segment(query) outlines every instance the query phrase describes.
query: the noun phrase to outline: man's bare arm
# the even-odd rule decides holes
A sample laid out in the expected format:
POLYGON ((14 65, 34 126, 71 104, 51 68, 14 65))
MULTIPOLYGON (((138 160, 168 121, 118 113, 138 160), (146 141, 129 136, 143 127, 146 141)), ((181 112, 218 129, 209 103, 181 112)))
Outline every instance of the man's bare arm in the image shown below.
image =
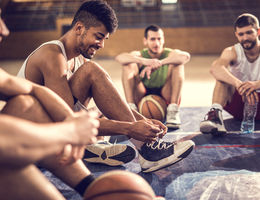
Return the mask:
POLYGON ((168 57, 164 58, 166 59, 160 60, 162 61, 162 65, 168 64, 179 65, 183 65, 189 62, 190 60, 190 54, 187 52, 175 49, 176 50, 171 51, 168 56, 168 57))
POLYGON ((69 121, 57 123, 39 124, 18 118, 2 114, 0 117, 0 163, 3 164, 15 166, 22 166, 34 163, 48 156, 60 153, 66 144, 77 145, 82 145, 94 143, 96 140, 97 128, 99 124, 97 120, 88 115, 69 121), (83 121, 88 121, 88 123, 83 123, 83 121))
POLYGON ((161 66, 161 61, 157 59, 150 59, 141 57, 141 53, 138 51, 134 51, 130 53, 122 53, 117 56, 116 57, 115 59, 122 65, 127 65, 133 63, 137 63, 135 64, 141 65, 150 66, 154 68, 157 68, 161 66))
POLYGON ((45 87, 35 84, 27 80, 13 76, 5 72, 4 70, 0 69, 0 93, 2 97, 6 97, 1 99, 3 100, 7 100, 5 99, 18 95, 31 95, 34 97, 42 104, 46 111, 54 121, 63 121, 66 117, 71 117, 75 114, 74 113, 70 107, 55 93, 49 89, 45 87))
POLYGON ((224 49, 221 55, 218 59, 213 62, 211 67, 210 72, 218 81, 222 81, 229 84, 233 86, 237 89, 240 85, 242 82, 233 75, 231 73, 228 69, 228 66, 233 62, 236 60, 236 54, 234 48, 235 47, 229 47, 225 49, 224 49))

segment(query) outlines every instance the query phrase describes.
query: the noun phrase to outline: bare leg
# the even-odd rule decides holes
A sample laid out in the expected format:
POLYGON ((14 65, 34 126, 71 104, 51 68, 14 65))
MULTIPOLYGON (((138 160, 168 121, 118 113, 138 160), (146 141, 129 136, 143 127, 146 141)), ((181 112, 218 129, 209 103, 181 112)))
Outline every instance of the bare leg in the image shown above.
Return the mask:
POLYGON ((130 64, 128 65, 123 67, 122 78, 122 82, 126 99, 127 102, 130 103, 134 103, 137 105, 140 100, 145 94, 145 88, 141 81, 139 77, 139 70, 137 65, 135 64, 130 64))
POLYGON ((69 81, 70 86, 73 94, 81 103, 89 100, 92 96, 97 106, 100 110, 107 118, 112 119, 123 121, 135 121, 134 116, 124 100, 122 98, 115 87, 109 76, 101 67, 96 64, 92 62, 87 62, 76 71, 69 81))
MULTIPOLYGON (((18 117, 40 123, 52 122, 51 117, 46 113, 44 109, 41 105, 34 97, 27 95, 21 95, 11 99, 7 103, 3 109, 3 113, 18 117)), ((76 186, 82 179, 90 174, 90 171, 85 167, 84 163, 80 160, 75 163, 71 165, 65 166, 60 165, 57 160, 55 156, 44 160, 40 162, 42 166, 51 171, 58 177, 67 184, 72 187, 76 186)))
POLYGON ((10 169, 6 169, 0 168, 1 179, 0 180, 0 196, 6 200, 11 200, 15 199, 24 200, 34 199, 41 200, 66 200, 60 193, 42 174, 35 166, 31 165, 24 168, 10 169))
POLYGON ((235 91, 235 88, 232 86, 226 83, 218 81, 216 81, 216 84, 213 92, 213 96, 212 103, 216 103, 221 105, 223 107, 225 106, 227 102, 231 101, 231 99, 235 91))
POLYGON ((169 66, 167 78, 166 82, 162 90, 162 96, 170 103, 174 103, 178 105, 180 101, 181 93, 183 82, 185 78, 184 71, 184 65, 180 65, 178 66, 169 66))
MULTIPOLYGON (((133 114, 130 109, 126 103, 119 94, 109 76, 101 67, 96 64, 92 62, 88 62, 79 68, 71 78, 69 81, 73 96, 82 102, 88 101, 89 98, 93 97, 96 104, 101 111, 107 118, 117 120, 123 121, 127 121, 131 122, 136 120, 133 114)), ((143 145, 143 142, 138 141, 132 138, 131 141, 138 149, 143 145)))

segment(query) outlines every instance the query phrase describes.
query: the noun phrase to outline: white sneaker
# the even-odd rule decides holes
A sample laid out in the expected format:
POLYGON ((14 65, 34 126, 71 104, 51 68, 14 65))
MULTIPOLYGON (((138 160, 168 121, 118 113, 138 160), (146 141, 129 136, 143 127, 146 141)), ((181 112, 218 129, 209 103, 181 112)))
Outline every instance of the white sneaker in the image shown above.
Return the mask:
POLYGON ((222 115, 222 111, 220 109, 212 108, 211 108, 209 112, 206 115, 204 119, 200 124, 200 131, 205 134, 210 134, 218 136, 218 135, 222 135, 226 134, 227 131, 226 131, 222 115))
POLYGON ((147 143, 144 144, 139 151, 139 162, 141 166, 143 172, 148 173, 146 172, 151 172, 156 171, 174 164, 180 161, 189 155, 193 149, 195 145, 193 141, 191 140, 175 143, 170 142, 166 142, 162 140, 160 140, 149 144, 147 143))
POLYGON ((98 163, 105 164, 111 166, 118 166, 122 165, 131 161, 135 158, 136 154, 135 149, 128 145, 124 144, 112 144, 107 141, 103 141, 95 144, 89 145, 87 145, 85 149, 85 153, 83 159, 88 162, 93 163, 98 163))
POLYGON ((180 118, 179 109, 178 105, 174 104, 170 104, 167 108, 166 125, 169 128, 177 129, 180 128, 181 123, 180 118))

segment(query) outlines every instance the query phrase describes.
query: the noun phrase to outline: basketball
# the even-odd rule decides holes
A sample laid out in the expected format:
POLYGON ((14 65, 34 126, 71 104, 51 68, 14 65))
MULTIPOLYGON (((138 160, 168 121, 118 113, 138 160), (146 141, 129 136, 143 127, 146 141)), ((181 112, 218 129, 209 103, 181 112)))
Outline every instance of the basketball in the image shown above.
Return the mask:
POLYGON ((84 200, 119 200, 117 199, 124 200, 149 200, 155 198, 155 194, 153 190, 149 184, 140 176, 134 173, 126 171, 118 170, 114 170, 104 174, 99 177, 93 182, 90 185, 87 189, 84 196, 84 200))
POLYGON ((138 109, 141 114, 147 118, 151 119, 155 119, 159 120, 163 122, 165 118, 166 108, 167 110, 167 105, 164 99, 161 97, 157 95, 148 95, 144 97, 143 97, 139 103, 138 105, 138 109))

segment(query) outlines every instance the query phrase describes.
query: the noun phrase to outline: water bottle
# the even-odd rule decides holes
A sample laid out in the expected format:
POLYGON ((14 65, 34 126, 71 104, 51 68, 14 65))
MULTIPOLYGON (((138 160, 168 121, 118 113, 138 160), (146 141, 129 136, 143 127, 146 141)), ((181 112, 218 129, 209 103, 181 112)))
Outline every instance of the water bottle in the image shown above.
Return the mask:
POLYGON ((255 128, 255 118, 257 111, 257 106, 258 102, 255 102, 255 104, 251 105, 249 103, 246 97, 245 100, 243 114, 243 120, 241 124, 241 133, 244 134, 248 134, 253 133, 253 132, 255 128))

